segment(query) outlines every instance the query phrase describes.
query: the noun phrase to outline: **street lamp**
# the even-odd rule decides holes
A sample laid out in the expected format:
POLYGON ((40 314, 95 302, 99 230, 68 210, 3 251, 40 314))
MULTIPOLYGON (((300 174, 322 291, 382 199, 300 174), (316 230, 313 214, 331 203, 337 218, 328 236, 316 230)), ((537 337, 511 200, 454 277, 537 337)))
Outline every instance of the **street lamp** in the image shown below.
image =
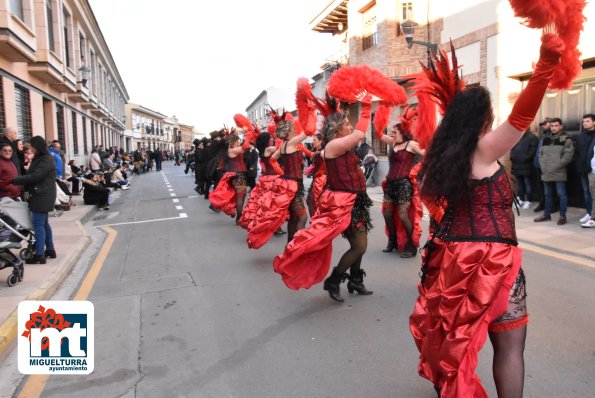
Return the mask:
POLYGON ((406 20, 400 24, 401 31, 405 37, 407 44, 407 48, 410 49, 412 48, 413 44, 416 44, 424 46, 428 48, 428 59, 430 59, 430 50, 432 55, 436 54, 438 50, 438 46, 439 45, 421 41, 417 41, 413 39, 414 35, 415 27, 419 25, 414 21, 410 20, 406 20))
POLYGON ((85 87, 86 87, 86 83, 90 78, 92 71, 87 65, 83 64, 78 70, 79 74, 81 80, 76 82, 81 84, 85 87))

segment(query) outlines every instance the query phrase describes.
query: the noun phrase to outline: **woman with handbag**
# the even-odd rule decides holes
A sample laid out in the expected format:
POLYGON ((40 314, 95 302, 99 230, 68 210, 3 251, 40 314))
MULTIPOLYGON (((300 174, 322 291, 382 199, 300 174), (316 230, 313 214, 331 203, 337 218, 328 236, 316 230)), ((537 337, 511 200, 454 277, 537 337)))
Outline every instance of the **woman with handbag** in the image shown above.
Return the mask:
POLYGON ((29 207, 32 214, 33 227, 36 240, 35 245, 35 253, 34 257, 26 261, 27 264, 46 264, 46 257, 56 258, 51 228, 48 219, 48 213, 54 210, 56 195, 56 166, 53 157, 48 151, 44 138, 39 136, 34 136, 30 142, 32 152, 34 156, 29 167, 26 175, 20 176, 13 179, 13 183, 17 185, 24 185, 26 191, 29 195, 29 207))

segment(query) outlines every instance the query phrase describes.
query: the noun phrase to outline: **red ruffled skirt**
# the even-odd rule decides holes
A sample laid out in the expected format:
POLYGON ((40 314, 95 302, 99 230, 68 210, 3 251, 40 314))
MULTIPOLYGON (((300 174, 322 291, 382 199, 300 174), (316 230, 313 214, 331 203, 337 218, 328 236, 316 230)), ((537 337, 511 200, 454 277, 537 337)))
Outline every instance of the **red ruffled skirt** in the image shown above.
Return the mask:
POLYGON ((209 199, 212 206, 218 210, 222 211, 232 217, 235 217, 236 213, 236 191, 233 185, 233 179, 237 174, 234 172, 226 172, 223 176, 214 190, 209 195, 209 199))
POLYGON ((293 199, 298 189, 298 183, 294 180, 280 178, 276 178, 271 183, 270 189, 262 192, 258 208, 251 223, 248 228, 248 234, 247 241, 249 248, 258 249, 268 242, 273 234, 285 221, 289 215, 289 206, 293 199))
POLYGON ((250 197, 243 210, 242 215, 239 221, 240 226, 245 229, 249 229, 249 227, 255 218, 257 211, 260 206, 262 199, 264 193, 271 190, 273 181, 280 177, 277 175, 261 175, 258 179, 256 186, 250 191, 250 197))
POLYGON ((284 283, 291 289, 297 290, 301 288, 308 288, 317 283, 321 282, 326 276, 330 266, 332 255, 332 241, 350 225, 352 209, 357 195, 354 193, 324 190, 320 198, 319 209, 311 219, 309 226, 296 232, 292 241, 287 244, 284 253, 275 257, 273 265, 275 272, 280 274, 284 283))
POLYGON ((442 398, 484 398, 488 397, 475 371, 478 361, 478 353, 486 340, 490 323, 506 312, 511 289, 520 270, 522 257, 521 249, 512 245, 496 242, 448 242, 435 238, 431 252, 424 251, 425 281, 418 285, 419 295, 410 319, 410 329, 420 353, 418 371, 421 376, 431 381, 440 388, 442 398))

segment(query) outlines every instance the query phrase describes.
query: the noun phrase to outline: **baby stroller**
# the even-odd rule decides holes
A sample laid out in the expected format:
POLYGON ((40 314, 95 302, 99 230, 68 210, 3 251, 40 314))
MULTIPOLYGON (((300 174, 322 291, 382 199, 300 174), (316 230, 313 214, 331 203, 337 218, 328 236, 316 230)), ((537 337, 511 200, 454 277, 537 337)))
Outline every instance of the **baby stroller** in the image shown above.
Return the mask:
POLYGON ((366 185, 375 186, 376 184, 375 178, 374 176, 376 167, 378 162, 378 158, 373 154, 369 153, 369 154, 365 156, 363 161, 361 163, 361 168, 366 180, 366 185))
POLYGON ((0 269, 12 267, 13 271, 7 279, 7 283, 11 288, 19 282, 23 280, 24 270, 22 260, 28 260, 34 256, 35 237, 32 231, 33 227, 27 203, 13 200, 9 198, 2 198, 0 201, 0 269), (13 254, 10 249, 21 249, 18 257, 13 254), (22 248, 20 242, 24 240, 27 241, 27 248, 22 248))

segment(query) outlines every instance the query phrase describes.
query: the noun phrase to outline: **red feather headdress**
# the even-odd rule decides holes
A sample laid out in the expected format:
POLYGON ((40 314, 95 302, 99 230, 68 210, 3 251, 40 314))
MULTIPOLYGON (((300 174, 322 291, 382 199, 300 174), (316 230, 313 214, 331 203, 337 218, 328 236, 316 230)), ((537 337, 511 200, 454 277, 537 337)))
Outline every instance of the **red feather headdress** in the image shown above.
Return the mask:
POLYGON ((565 49, 562 54, 560 63, 555 69, 549 87, 553 89, 571 89, 573 80, 581 73, 582 65, 580 58, 581 54, 577 48, 585 19, 583 12, 586 5, 586 0, 509 0, 516 16, 524 19, 524 25, 535 29, 548 28, 548 25, 555 25, 555 31, 565 43, 565 49))
POLYGON ((352 103, 356 101, 356 95, 365 90, 370 94, 381 99, 375 112, 374 124, 377 131, 383 131, 389 120, 392 107, 403 104, 407 102, 407 95, 404 89, 400 85, 393 81, 378 70, 366 65, 357 65, 342 68, 334 72, 328 83, 328 91, 330 95, 340 100, 352 103))
POLYGON ((313 101, 313 96, 310 83, 307 78, 302 77, 297 79, 296 102, 297 113, 299 121, 306 133, 310 135, 314 134, 316 130, 316 120, 315 109, 313 101))
POLYGON ((411 105, 406 105, 402 113, 399 117, 400 122, 402 131, 412 133, 418 115, 416 109, 411 107, 411 105))

